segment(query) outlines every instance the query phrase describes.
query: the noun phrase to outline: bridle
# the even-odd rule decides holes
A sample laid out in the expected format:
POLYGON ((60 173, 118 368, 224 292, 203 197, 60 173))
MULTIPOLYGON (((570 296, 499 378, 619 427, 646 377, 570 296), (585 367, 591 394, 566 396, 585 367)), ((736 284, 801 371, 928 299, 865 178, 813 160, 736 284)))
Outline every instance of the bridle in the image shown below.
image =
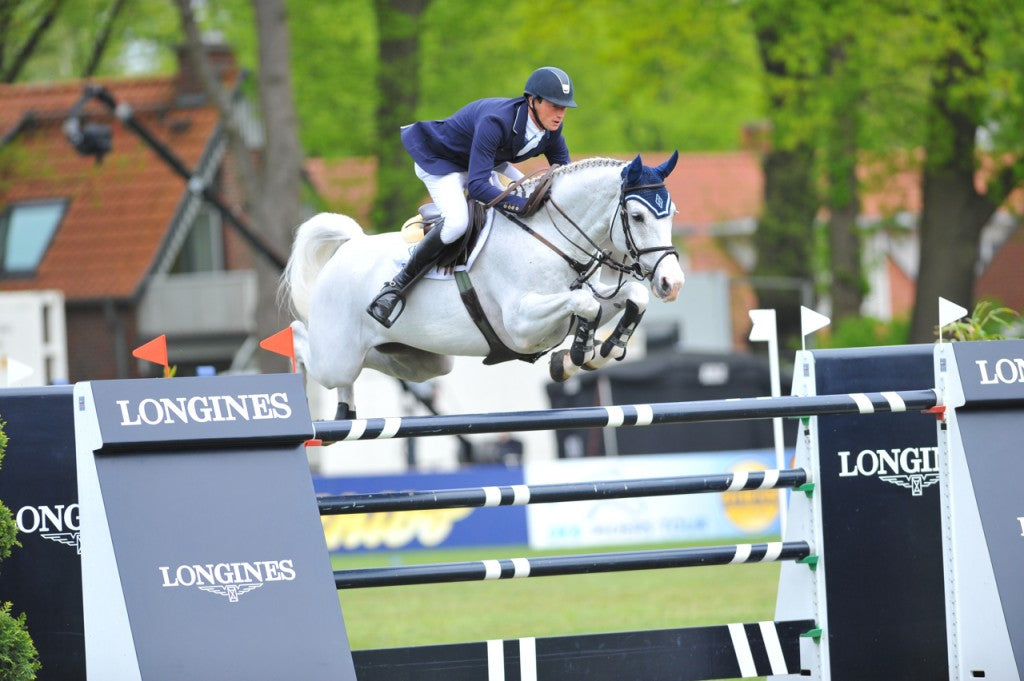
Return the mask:
POLYGON ((590 254, 586 262, 577 260, 531 228, 514 215, 506 213, 507 218, 559 255, 579 276, 570 286, 571 290, 581 288, 603 266, 619 273, 619 282, 612 292, 601 298, 609 298, 618 294, 625 282, 625 278, 629 276, 639 281, 646 280, 653 282, 654 275, 664 258, 673 255, 678 259, 678 252, 673 245, 639 248, 630 225, 626 203, 632 193, 643 190, 665 188, 664 183, 626 186, 623 182, 619 192, 618 209, 609 222, 609 240, 617 214, 621 223, 626 245, 626 256, 631 262, 615 260, 610 251, 604 250, 550 197, 545 204, 554 227, 561 237, 579 251, 590 254), (576 235, 568 234, 560 228, 557 221, 551 216, 549 207, 553 207, 575 231, 576 235), (652 268, 645 268, 640 258, 646 254, 662 252, 652 268), (575 240, 578 235, 587 243, 582 245, 575 240))
POLYGON ((646 248, 638 248, 633 237, 628 217, 628 210, 625 203, 630 197, 630 193, 651 189, 661 189, 665 188, 664 182, 644 185, 623 186, 620 191, 619 206, 619 214, 627 246, 627 252, 634 261, 633 267, 635 271, 633 276, 639 280, 647 279, 653 282, 653 276, 663 259, 673 254, 679 260, 679 253, 671 244, 667 246, 657 246, 646 248), (643 267, 640 261, 641 256, 658 252, 663 252, 645 276, 643 273, 643 267))

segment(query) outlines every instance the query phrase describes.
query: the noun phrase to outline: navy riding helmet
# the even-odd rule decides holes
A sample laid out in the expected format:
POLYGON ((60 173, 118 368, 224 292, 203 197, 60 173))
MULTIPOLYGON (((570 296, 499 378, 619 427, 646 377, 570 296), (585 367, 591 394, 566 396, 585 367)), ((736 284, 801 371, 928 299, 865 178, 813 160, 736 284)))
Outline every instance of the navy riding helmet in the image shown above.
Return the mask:
POLYGON ((573 97, 574 91, 572 82, 568 75, 561 69, 550 66, 546 66, 537 69, 529 77, 524 88, 524 94, 534 96, 551 102, 556 105, 572 108, 578 107, 573 97))

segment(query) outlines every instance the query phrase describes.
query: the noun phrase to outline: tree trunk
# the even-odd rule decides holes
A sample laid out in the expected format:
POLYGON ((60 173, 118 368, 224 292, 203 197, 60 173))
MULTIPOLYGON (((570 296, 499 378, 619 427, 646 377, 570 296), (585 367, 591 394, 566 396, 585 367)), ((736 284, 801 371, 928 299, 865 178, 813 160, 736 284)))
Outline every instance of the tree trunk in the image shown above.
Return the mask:
POLYGON ((788 6, 767 2, 755 3, 752 11, 761 61, 768 76, 771 110, 775 112, 773 147, 762 159, 765 186, 763 207, 754 238, 757 260, 754 270, 754 286, 760 306, 775 309, 780 341, 785 347, 800 337, 799 305, 804 301, 803 291, 813 283, 811 253, 814 221, 819 203, 813 180, 813 147, 805 140, 789 134, 787 115, 801 106, 800 88, 786 86, 801 77, 792 73, 786 60, 780 56, 780 44, 791 19, 788 6), (784 147, 778 141, 789 138, 784 147))
POLYGON ((379 65, 378 82, 379 100, 377 112, 378 130, 378 150, 377 193, 373 214, 374 231, 386 231, 396 229, 415 212, 418 203, 426 191, 412 170, 413 162, 402 145, 399 135, 401 126, 414 122, 419 93, 419 32, 422 15, 430 0, 375 0, 379 34, 379 65))
POLYGON ((844 41, 838 41, 829 54, 829 73, 837 85, 833 101, 831 133, 826 136, 824 148, 828 188, 826 202, 829 213, 828 238, 829 287, 832 305, 831 314, 834 323, 845 318, 859 316, 864 293, 861 240, 857 221, 860 211, 859 186, 857 175, 858 121, 857 109, 860 91, 855 75, 848 68, 844 41))
POLYGON ((922 211, 920 223, 920 255, 915 302, 910 326, 910 342, 931 343, 936 337, 938 297, 943 297, 969 309, 973 308, 975 280, 981 230, 997 208, 994 202, 975 188, 975 137, 983 113, 977 97, 963 94, 968 83, 982 77, 985 69, 985 56, 982 46, 985 35, 983 24, 970 0, 965 0, 957 15, 959 34, 966 37, 960 46, 951 47, 935 65, 926 130, 926 160, 922 178, 922 211))
MULTIPOLYGON (((303 156, 298 136, 291 77, 291 50, 287 17, 283 0, 253 0, 259 37, 259 90, 266 143, 262 168, 262 191, 257 197, 251 198, 258 228, 266 238, 284 254, 290 251, 293 230, 298 226, 301 214, 300 197, 300 184, 303 156)), ((256 323, 259 338, 265 338, 285 327, 291 320, 277 304, 277 286, 281 272, 264 258, 256 258, 259 286, 259 300, 256 323)), ((270 353, 260 353, 260 366, 264 372, 290 370, 281 358, 270 353)))
MULTIPOLYGON (((284 0, 253 0, 258 32, 260 65, 258 80, 266 144, 261 167, 255 166, 249 149, 245 145, 233 103, 224 87, 214 76, 201 42, 201 37, 192 14, 190 0, 176 0, 192 60, 199 72, 207 95, 218 108, 231 141, 235 168, 252 230, 261 236, 267 245, 282 253, 289 252, 292 231, 300 219, 300 181, 303 158, 299 142, 291 81, 290 42, 284 0)), ((254 253, 253 266, 257 273, 258 294, 256 332, 263 339, 285 327, 289 320, 277 304, 276 295, 281 270, 260 253, 254 253)), ((291 368, 284 358, 260 351, 257 359, 263 372, 286 371, 291 368)))

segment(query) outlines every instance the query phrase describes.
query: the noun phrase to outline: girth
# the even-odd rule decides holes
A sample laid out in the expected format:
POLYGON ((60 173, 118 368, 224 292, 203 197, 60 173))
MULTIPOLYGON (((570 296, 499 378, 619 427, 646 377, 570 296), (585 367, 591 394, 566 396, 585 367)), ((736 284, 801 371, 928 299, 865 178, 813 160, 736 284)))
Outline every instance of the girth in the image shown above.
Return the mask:
POLYGON ((530 354, 519 353, 511 349, 501 341, 488 320, 467 272, 463 270, 457 270, 454 275, 465 307, 471 318, 486 340, 489 347, 489 352, 482 362, 486 365, 490 365, 515 360, 519 360, 532 363, 550 351, 550 349, 530 354))

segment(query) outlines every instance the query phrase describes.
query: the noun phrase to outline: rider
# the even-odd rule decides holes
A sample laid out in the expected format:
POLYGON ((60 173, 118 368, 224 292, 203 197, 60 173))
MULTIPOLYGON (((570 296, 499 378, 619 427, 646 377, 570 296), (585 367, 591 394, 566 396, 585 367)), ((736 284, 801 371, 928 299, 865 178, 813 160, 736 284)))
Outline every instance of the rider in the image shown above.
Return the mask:
MULTIPOLYGON (((404 292, 437 260, 444 246, 458 240, 468 229, 469 215, 466 197, 487 204, 500 195, 501 191, 492 181, 492 173, 497 170, 513 180, 521 179, 523 175, 511 164, 544 154, 550 164, 567 164, 571 158, 561 132, 567 107, 576 107, 573 85, 568 75, 559 68, 548 66, 535 70, 526 81, 523 97, 482 99, 469 103, 444 120, 422 121, 403 127, 401 134, 403 144, 413 159, 416 174, 425 184, 442 217, 415 247, 408 262, 392 281, 387 282, 366 311, 385 327, 390 327, 401 311, 392 318, 395 308, 404 298, 404 292)), ((498 206, 507 212, 522 214, 526 206, 526 198, 509 193, 498 206)))

